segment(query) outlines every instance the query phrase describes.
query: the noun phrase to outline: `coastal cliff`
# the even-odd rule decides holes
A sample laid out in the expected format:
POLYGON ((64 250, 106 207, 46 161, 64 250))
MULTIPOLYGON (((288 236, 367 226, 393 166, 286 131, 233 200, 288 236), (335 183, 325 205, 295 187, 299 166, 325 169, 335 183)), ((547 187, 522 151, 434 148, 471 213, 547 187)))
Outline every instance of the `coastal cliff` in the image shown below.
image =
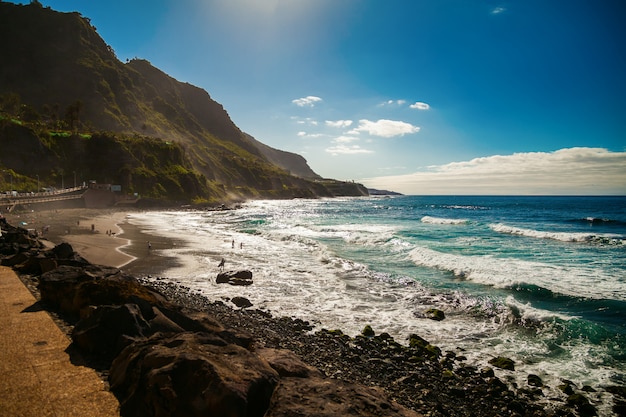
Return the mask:
POLYGON ((214 201, 251 198, 328 197, 338 195, 367 195, 365 188, 333 180, 315 181, 321 179, 301 156, 275 149, 261 143, 239 129, 230 118, 226 110, 203 89, 174 79, 143 59, 134 59, 123 63, 98 34, 88 18, 76 13, 62 13, 42 6, 38 1, 24 6, 0 1, 0 37, 11 40, 0 51, 0 141, 5 151, 0 154, 0 167, 17 181, 8 181, 5 174, 0 179, 1 188, 8 189, 9 183, 21 191, 32 191, 39 185, 60 187, 64 176, 72 172, 80 182, 91 180, 123 185, 124 190, 162 199, 196 201, 214 201), (160 149, 168 148, 176 158, 169 160, 153 152, 156 140, 160 149), (99 156, 102 163, 96 166, 89 163, 99 156))

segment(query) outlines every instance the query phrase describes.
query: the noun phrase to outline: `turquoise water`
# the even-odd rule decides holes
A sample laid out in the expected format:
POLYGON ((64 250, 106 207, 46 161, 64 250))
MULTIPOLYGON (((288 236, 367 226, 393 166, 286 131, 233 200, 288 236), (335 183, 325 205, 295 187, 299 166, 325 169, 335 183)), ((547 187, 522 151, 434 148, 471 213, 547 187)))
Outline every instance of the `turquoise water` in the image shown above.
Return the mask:
MULTIPOLYGON (((185 246, 168 252, 180 259, 183 266, 166 271, 165 276, 216 299, 244 295, 260 309, 311 320, 320 327, 340 328, 349 334, 358 334, 366 323, 379 332, 387 331, 400 341, 415 332, 446 350, 464 349, 469 361, 482 366, 494 355, 511 356, 522 371, 506 376, 523 382, 527 373, 536 373, 555 387, 561 377, 597 388, 626 381, 626 197, 392 197, 250 202, 239 210, 220 212, 157 212, 131 215, 130 221, 154 232, 185 239, 185 246), (253 270, 255 285, 235 290, 214 284, 215 267, 222 256, 227 259, 227 268, 253 270), (447 319, 437 322, 424 318, 424 310, 434 307, 444 311, 447 319)), ((600 393, 596 401, 605 401, 600 393)))

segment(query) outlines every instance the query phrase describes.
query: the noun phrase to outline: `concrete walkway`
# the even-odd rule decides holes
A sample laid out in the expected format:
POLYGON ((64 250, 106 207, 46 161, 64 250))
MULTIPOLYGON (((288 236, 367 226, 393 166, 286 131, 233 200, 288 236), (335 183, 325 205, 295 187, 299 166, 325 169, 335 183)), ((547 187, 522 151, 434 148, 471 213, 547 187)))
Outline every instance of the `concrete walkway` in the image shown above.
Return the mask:
POLYGON ((106 390, 102 381, 93 369, 72 364, 66 350, 72 341, 57 326, 47 312, 41 309, 33 296, 12 269, 0 265, 0 417, 59 417, 63 416, 90 417, 119 416, 119 403, 112 393, 106 390))

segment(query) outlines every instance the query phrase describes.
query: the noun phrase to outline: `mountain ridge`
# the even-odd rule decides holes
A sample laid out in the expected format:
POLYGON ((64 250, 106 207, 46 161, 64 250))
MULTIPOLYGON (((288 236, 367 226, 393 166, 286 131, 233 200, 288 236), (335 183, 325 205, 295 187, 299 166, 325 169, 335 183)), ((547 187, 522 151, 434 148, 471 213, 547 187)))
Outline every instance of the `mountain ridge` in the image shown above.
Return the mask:
MULTIPOLYGON (((120 136, 157 138, 180 146, 188 167, 205 177, 211 198, 279 198, 345 195, 367 195, 367 190, 359 184, 338 182, 331 187, 326 186, 331 180, 324 180, 312 170, 302 156, 269 147, 243 132, 233 123, 224 107, 212 99, 209 93, 201 88, 176 80, 143 59, 134 59, 122 64, 88 20, 77 12, 62 13, 42 6, 37 1, 25 6, 0 1, 0 37, 13 40, 0 51, 0 94, 3 98, 0 109, 7 119, 17 113, 20 121, 31 122, 44 138, 52 130, 65 130, 75 134, 101 132, 106 137, 120 136), (11 94, 19 104, 18 111, 8 111, 11 94)), ((0 165, 14 170, 10 155, 0 156, 0 165)), ((6 141, 11 139, 4 130, 0 135, 6 141)))

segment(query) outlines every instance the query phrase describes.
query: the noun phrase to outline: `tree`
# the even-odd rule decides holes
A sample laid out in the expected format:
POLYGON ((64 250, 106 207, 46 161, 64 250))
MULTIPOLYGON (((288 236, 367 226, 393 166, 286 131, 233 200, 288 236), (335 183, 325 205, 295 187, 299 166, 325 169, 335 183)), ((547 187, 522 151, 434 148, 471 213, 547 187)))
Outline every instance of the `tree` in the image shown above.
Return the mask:
POLYGON ((24 103, 21 107, 19 117, 20 115, 21 120, 28 122, 35 122, 40 120, 41 116, 33 106, 25 104, 24 103))
POLYGON ((80 121, 80 113, 83 107, 82 101, 78 100, 76 102, 67 107, 65 114, 65 118, 71 131, 77 129, 80 121))
POLYGON ((6 93, 0 96, 0 111, 1 111, 11 116, 18 116, 21 106, 21 100, 20 96, 16 93, 10 92, 12 93, 6 93))

